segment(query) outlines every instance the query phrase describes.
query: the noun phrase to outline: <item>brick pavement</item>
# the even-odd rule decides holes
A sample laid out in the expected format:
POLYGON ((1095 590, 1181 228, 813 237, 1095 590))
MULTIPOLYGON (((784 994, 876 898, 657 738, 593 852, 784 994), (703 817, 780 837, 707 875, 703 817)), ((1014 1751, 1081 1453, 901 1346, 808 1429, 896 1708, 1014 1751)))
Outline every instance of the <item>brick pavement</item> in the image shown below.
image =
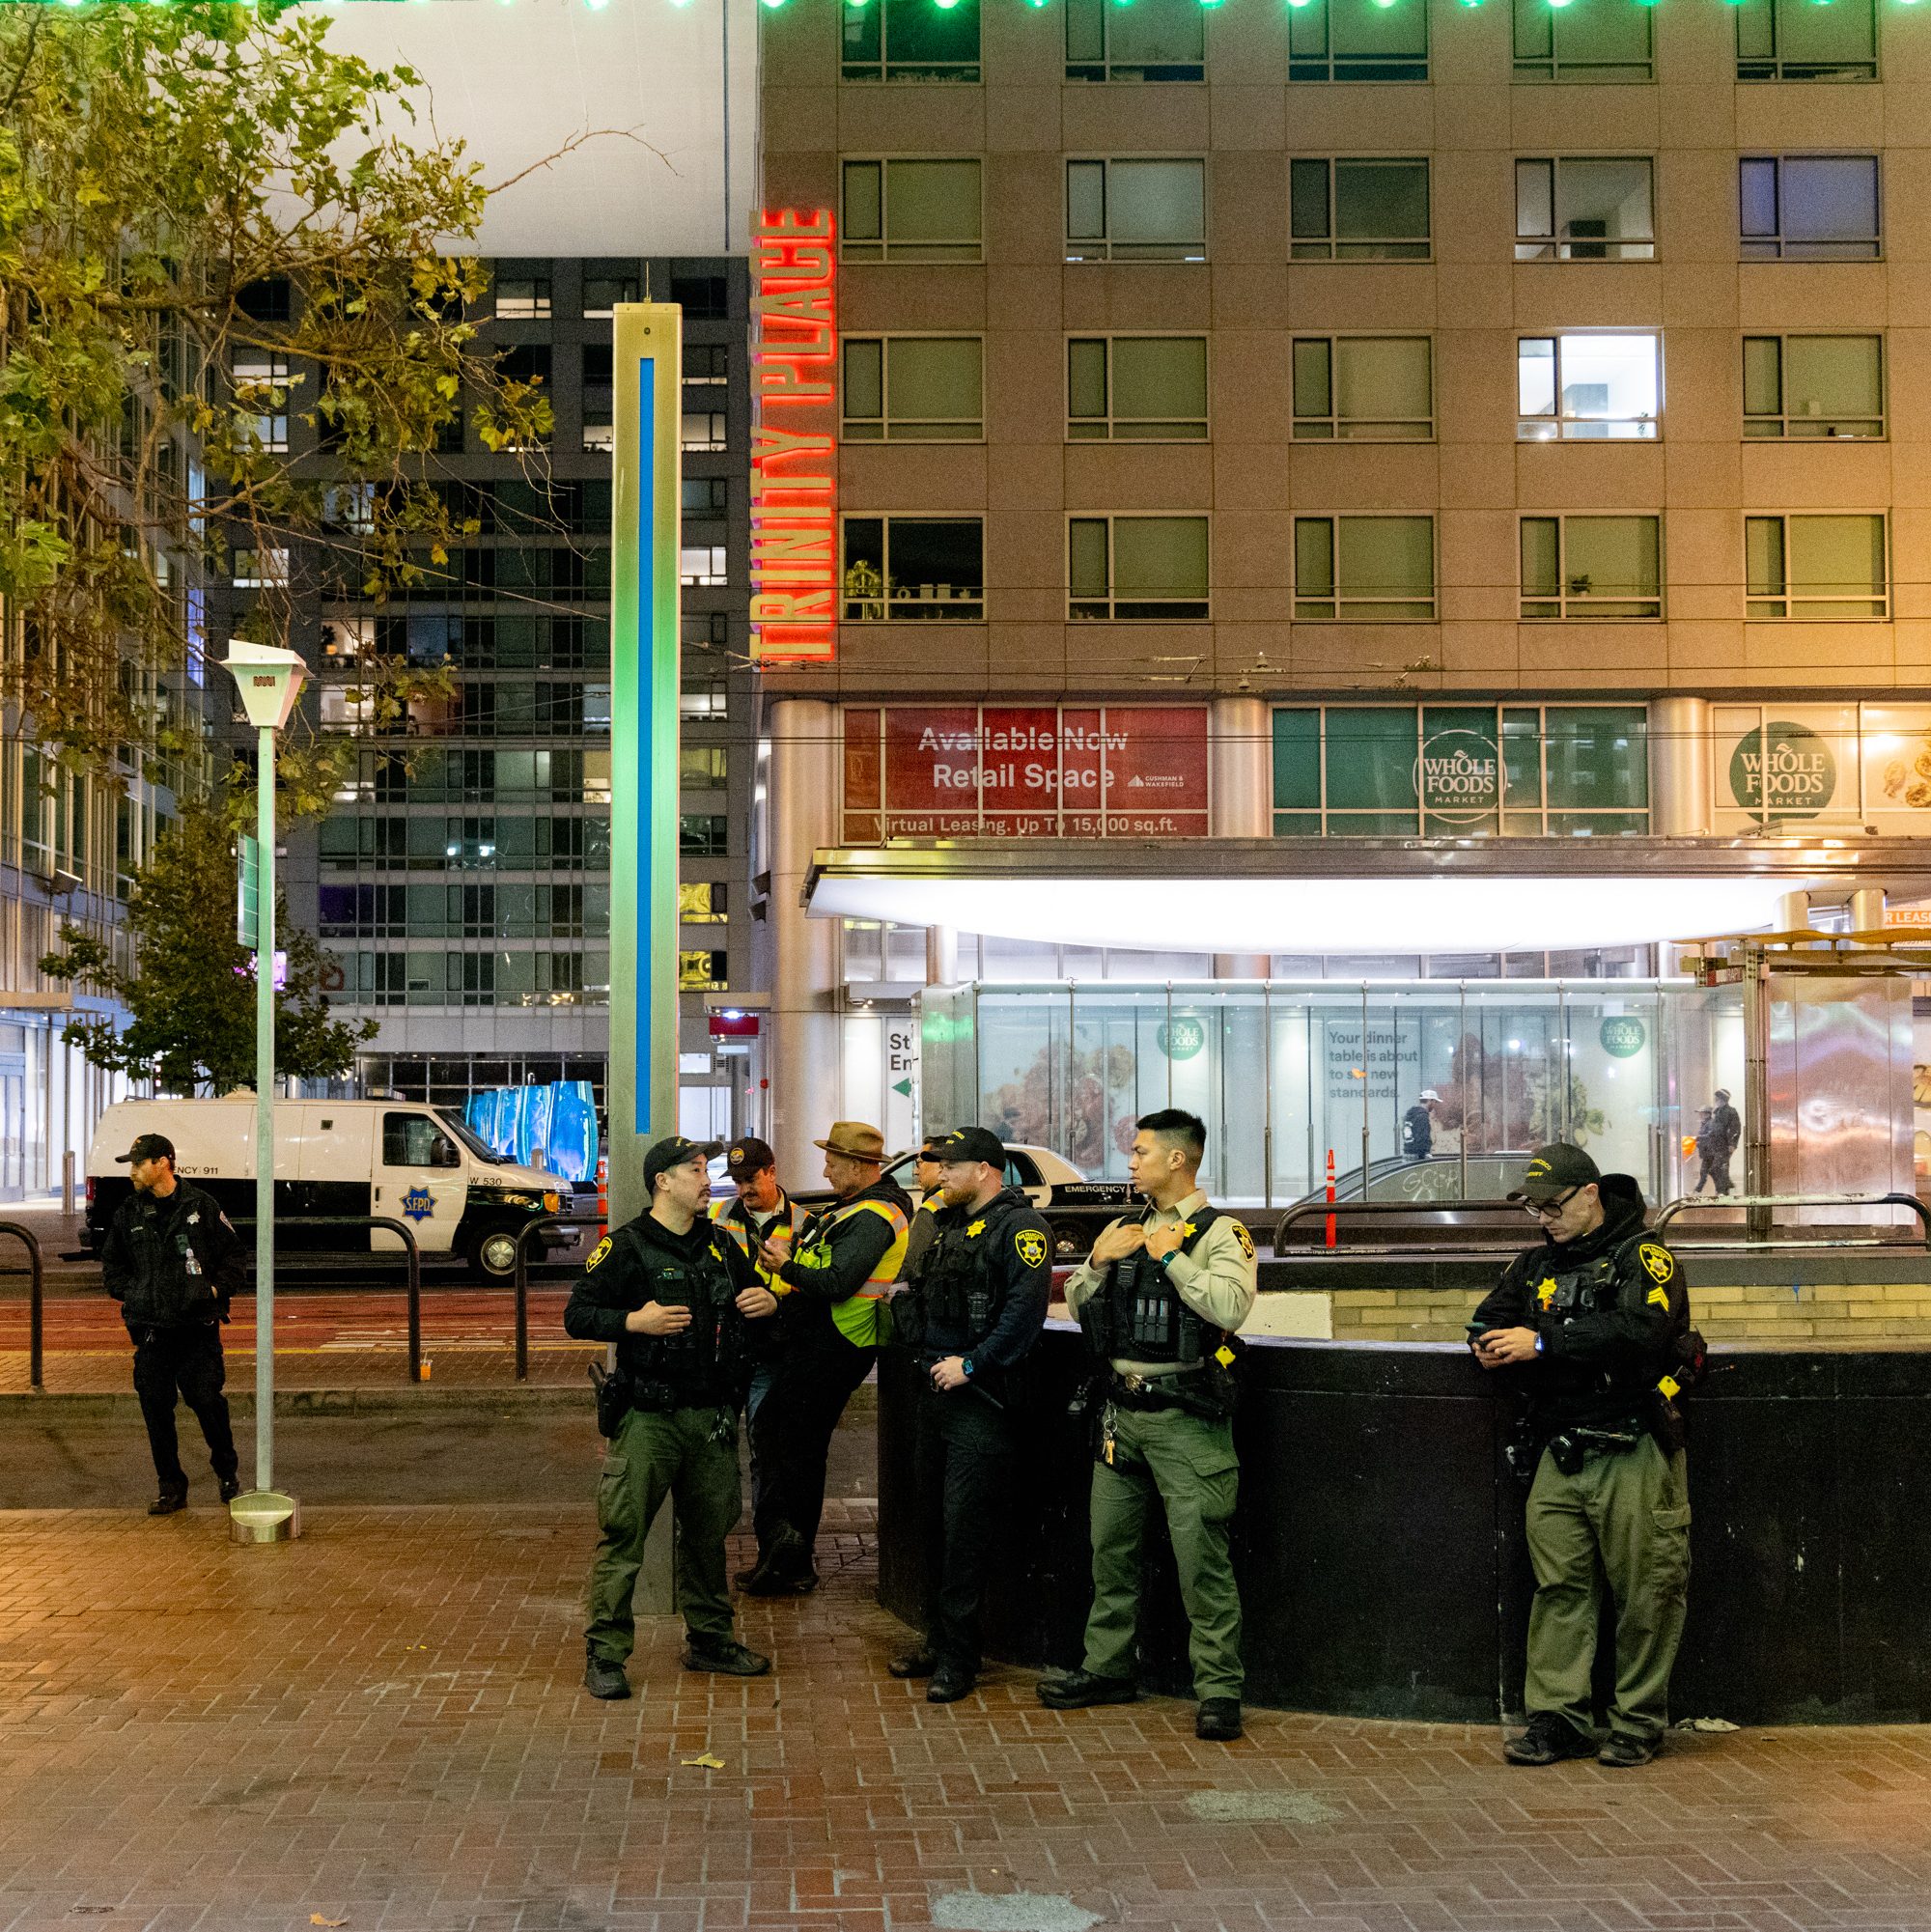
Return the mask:
POLYGON ((1230 1749, 1196 1743, 1184 1703, 1059 1716, 1037 1706, 1028 1674, 997 1669, 966 1703, 938 1710, 882 1669, 905 1632, 874 1604, 870 1505, 834 1503, 826 1586, 813 1598, 745 1605, 742 1634, 777 1657, 775 1675, 746 1682, 680 1673, 675 1624, 649 1625, 633 1666, 640 1697, 600 1706, 580 1694, 579 1597, 592 1532, 584 1511, 473 1506, 318 1511, 296 1546, 237 1550, 211 1509, 154 1524, 134 1513, 0 1513, 0 1932, 141 1927, 153 1932, 299 1932, 318 1917, 356 1932, 889 1932, 898 1927, 1118 1926, 1186 1932, 1640 1932, 1931 1929, 1931 1732, 1907 1728, 1689 1735, 1646 1772, 1502 1767, 1493 1730, 1254 1714, 1249 1739, 1230 1749), (711 1751, 722 1772, 684 1764, 711 1751))

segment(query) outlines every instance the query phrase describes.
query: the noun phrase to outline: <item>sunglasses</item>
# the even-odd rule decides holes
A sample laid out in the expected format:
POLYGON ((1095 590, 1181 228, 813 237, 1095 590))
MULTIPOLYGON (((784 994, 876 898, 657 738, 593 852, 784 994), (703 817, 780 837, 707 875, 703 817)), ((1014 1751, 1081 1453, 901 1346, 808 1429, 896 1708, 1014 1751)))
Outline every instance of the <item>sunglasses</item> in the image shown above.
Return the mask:
POLYGON ((1567 1205, 1582 1190, 1580 1184, 1561 1195, 1548 1201, 1525 1203, 1525 1212, 1537 1219, 1550 1220, 1558 1218, 1567 1205))

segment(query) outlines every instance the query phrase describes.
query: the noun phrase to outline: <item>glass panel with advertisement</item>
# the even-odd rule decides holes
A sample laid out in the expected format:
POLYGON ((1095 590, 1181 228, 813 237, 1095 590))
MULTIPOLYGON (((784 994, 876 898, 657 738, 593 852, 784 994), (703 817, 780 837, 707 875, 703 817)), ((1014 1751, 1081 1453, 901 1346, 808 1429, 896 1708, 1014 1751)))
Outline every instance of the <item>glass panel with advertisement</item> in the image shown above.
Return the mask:
POLYGON ((1208 714, 1203 706, 964 706, 852 708, 845 713, 844 840, 866 845, 896 837, 1014 837, 1202 836, 1208 833, 1208 714))
POLYGON ((1521 705, 1331 706, 1277 707, 1273 714, 1274 827, 1275 836, 1541 836, 1639 834, 1649 829, 1646 713, 1641 706, 1521 705))
POLYGON ((1887 835, 1922 836, 1931 831, 1931 706, 1883 703, 1714 705, 1715 827, 1720 833, 1763 825, 1860 826, 1887 835))

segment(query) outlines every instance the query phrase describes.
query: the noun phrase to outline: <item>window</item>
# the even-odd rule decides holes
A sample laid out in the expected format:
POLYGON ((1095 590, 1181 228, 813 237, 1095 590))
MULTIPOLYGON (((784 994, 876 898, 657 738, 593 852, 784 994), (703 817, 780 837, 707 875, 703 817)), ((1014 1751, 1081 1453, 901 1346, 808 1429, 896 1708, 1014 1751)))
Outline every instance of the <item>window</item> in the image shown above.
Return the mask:
POLYGON ((1739 165, 1743 259, 1865 260, 1880 256, 1878 163, 1874 155, 1745 156, 1739 165))
POLYGON ((848 337, 843 344, 843 437, 848 441, 976 441, 983 438, 983 343, 979 337, 848 337))
POLYGON ((1662 617, 1660 519, 1653 516, 1525 517, 1521 521, 1522 616, 1525 620, 1593 618, 1651 620, 1662 617))
POLYGON ((1077 620, 1140 621, 1199 621, 1209 616, 1209 520, 1203 517, 1124 517, 1072 518, 1069 523, 1069 617, 1077 620))
POLYGON ((979 621, 984 615, 983 521, 977 518, 893 517, 850 517, 844 523, 844 616, 847 621, 911 620, 979 621))
POLYGON ((677 269, 674 266, 670 278, 669 299, 683 309, 685 321, 701 320, 726 320, 729 314, 729 279, 723 275, 677 269))
POLYGON ((1208 432, 1207 342, 1205 337, 1169 336, 1070 338, 1068 345, 1068 439, 1133 441, 1205 440, 1208 432))
POLYGON ((551 285, 547 279, 502 279, 495 284, 495 313, 498 320, 507 321, 544 320, 551 316, 551 285))
POLYGON ((1646 82, 1654 78, 1650 7, 1623 0, 1572 0, 1558 8, 1546 0, 1513 0, 1514 71, 1517 80, 1609 82, 1646 82))
POLYGON ((1067 261, 1074 262, 1165 260, 1205 261, 1205 164, 1199 159, 1070 160, 1067 165, 1067 261))
POLYGON ((1289 14, 1289 75, 1291 81, 1425 81, 1428 77, 1427 8, 1421 4, 1384 5, 1378 0, 1307 0, 1289 14))
POLYGON ((721 382, 728 378, 730 362, 728 344, 686 344, 683 350, 683 378, 686 380, 706 380, 721 382))
POLYGON ((238 588, 265 588, 285 586, 289 579, 289 551, 285 548, 258 549, 238 546, 233 553, 234 585, 238 588))
POLYGON ((1297 337, 1292 346, 1294 437, 1311 440, 1401 441, 1433 439, 1431 345, 1428 337, 1297 337))
POLYGON ((1197 0, 1138 0, 1131 7, 1118 6, 1114 0, 1066 0, 1066 79, 1079 81, 1199 81, 1204 79, 1204 10, 1197 0))
POLYGON ((606 319, 613 316, 615 306, 621 303, 633 303, 639 300, 639 285, 636 276, 586 276, 583 285, 583 314, 586 319, 606 319))
POLYGON ((681 922, 686 924, 720 924, 728 921, 728 887, 724 882, 681 882, 678 888, 678 915, 681 922))
POLYGON ((726 782, 726 751, 723 746, 681 745, 679 751, 679 785, 686 789, 703 789, 720 786, 726 782))
POLYGON ((1297 260, 1427 260, 1430 254, 1430 202, 1427 159, 1292 160, 1290 181, 1292 257, 1297 260))
POLYGON ((1660 338, 1652 333, 1581 333, 1518 339, 1518 437, 1525 440, 1585 439, 1653 439, 1658 435, 1660 338))
POLYGON ((1747 616, 1751 619, 1882 619, 1889 615, 1885 518, 1881 515, 1799 515, 1746 518, 1747 616))
POLYGON ((1294 541, 1294 618, 1303 622, 1430 622, 1435 618, 1434 521, 1429 516, 1296 518, 1294 541))
POLYGON ((683 452, 716 452, 728 448, 725 411, 685 411, 681 415, 680 439, 683 452))
POLYGON ((461 1159, 455 1142, 440 1131, 427 1115, 410 1112, 384 1112, 382 1119, 382 1161, 388 1166, 453 1168, 461 1166, 461 1159))
POLYGON ((842 75, 846 81, 943 81, 977 82, 980 78, 980 24, 978 0, 955 0, 951 6, 933 5, 933 0, 844 0, 842 75))
POLYGON ((724 516, 728 509, 729 479, 721 477, 686 477, 681 482, 681 512, 686 517, 714 518, 724 516))
POLYGON ((679 950, 679 989, 686 991, 727 991, 727 953, 722 950, 679 950))
POLYGON ((981 168, 978 159, 935 160, 848 160, 843 167, 844 223, 840 253, 846 262, 978 262, 982 253, 981 168))
POLYGON ((721 814, 681 814, 680 819, 680 852, 688 854, 710 856, 728 854, 728 818, 721 814))
POLYGON ((244 418, 238 429, 242 440, 260 451, 286 452, 289 447, 289 420, 287 410, 291 369, 285 356, 247 350, 237 354, 232 371, 236 399, 244 418))
POLYGON ((1650 260, 1654 254, 1652 162, 1648 157, 1590 158, 1518 159, 1516 167, 1517 260, 1650 260))
POLYGON ((1882 336, 1873 335, 1819 336, 1751 336, 1744 340, 1744 434, 1747 438, 1881 438, 1886 434, 1882 336))
POLYGON ((1740 81, 1791 80, 1864 80, 1877 78, 1877 30, 1873 0, 1833 0, 1827 6, 1812 0, 1737 0, 1737 76, 1740 81))
POLYGON ((685 546, 680 548, 680 583, 686 587, 716 587, 728 584, 728 567, 727 546, 723 545, 685 546))

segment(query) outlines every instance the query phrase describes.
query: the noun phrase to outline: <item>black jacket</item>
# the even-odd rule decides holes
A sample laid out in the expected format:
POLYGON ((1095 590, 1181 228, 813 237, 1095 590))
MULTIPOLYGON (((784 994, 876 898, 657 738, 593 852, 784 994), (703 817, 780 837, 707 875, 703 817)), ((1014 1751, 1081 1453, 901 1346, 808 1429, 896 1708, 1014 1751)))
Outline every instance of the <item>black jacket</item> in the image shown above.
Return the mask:
POLYGON ((794 1256, 776 1273, 794 1294, 788 1298, 786 1346, 792 1346, 794 1334, 799 1346, 850 1346, 839 1333, 832 1316, 832 1305, 847 1301, 863 1288, 897 1238, 890 1222, 879 1213, 844 1213, 855 1204, 876 1199, 896 1208, 909 1225, 915 1211, 908 1193, 894 1182, 883 1178, 844 1200, 837 1201, 810 1218, 794 1245, 794 1256))
POLYGON ((713 1223, 747 1257, 758 1279, 780 1295, 776 1316, 748 1323, 750 1350, 755 1360, 774 1363, 783 1353, 785 1338, 798 1300, 781 1281, 773 1280, 759 1259, 763 1238, 786 1230, 794 1242, 807 1216, 781 1188, 778 1207, 762 1229, 742 1199, 731 1200, 712 1215, 713 1223))
POLYGON ((973 1364, 972 1380, 1001 1390, 1006 1373, 1027 1356, 1040 1339, 1050 1301, 1053 1244, 1049 1228, 1021 1189, 1008 1186, 982 1208, 944 1207, 938 1217, 936 1237, 922 1257, 918 1277, 909 1292, 914 1344, 924 1356, 969 1356, 973 1364), (974 1322, 969 1299, 975 1290, 983 1302, 983 1321, 974 1322))
POLYGON ((1531 1327, 1542 1340, 1541 1356, 1508 1370, 1538 1420, 1553 1432, 1572 1426, 1619 1428, 1643 1421, 1655 1404, 1657 1385, 1671 1365, 1673 1342, 1690 1326, 1688 1292, 1682 1270, 1668 1246, 1645 1236, 1643 1200, 1634 1178, 1610 1173, 1599 1184, 1606 1220, 1595 1232, 1564 1244, 1545 1239, 1513 1260, 1473 1319, 1482 1328, 1531 1327))
POLYGON ((120 1303, 128 1329, 182 1327, 226 1319, 231 1298, 246 1284, 242 1241, 211 1196, 180 1179, 165 1199, 136 1190, 116 1212, 101 1249, 102 1280, 108 1294, 120 1303))
POLYGON ((591 1254, 563 1315, 565 1331, 574 1338, 616 1344, 618 1371, 637 1382, 675 1390, 680 1406, 735 1406, 742 1397, 742 1376, 748 1365, 748 1320, 734 1307, 735 1297, 746 1287, 763 1285, 753 1265, 729 1236, 702 1217, 681 1237, 647 1213, 613 1231, 591 1254), (678 1336, 658 1337, 629 1330, 627 1314, 666 1297, 658 1290, 668 1281, 677 1301, 694 1303, 693 1281, 721 1272, 728 1281, 729 1299, 713 1316, 709 1333, 700 1326, 706 1319, 693 1304, 693 1324, 678 1336))
POLYGON ((1416 1159, 1426 1159, 1432 1151, 1433 1118, 1424 1105, 1416 1103, 1407 1110, 1402 1119, 1403 1153, 1416 1159))

